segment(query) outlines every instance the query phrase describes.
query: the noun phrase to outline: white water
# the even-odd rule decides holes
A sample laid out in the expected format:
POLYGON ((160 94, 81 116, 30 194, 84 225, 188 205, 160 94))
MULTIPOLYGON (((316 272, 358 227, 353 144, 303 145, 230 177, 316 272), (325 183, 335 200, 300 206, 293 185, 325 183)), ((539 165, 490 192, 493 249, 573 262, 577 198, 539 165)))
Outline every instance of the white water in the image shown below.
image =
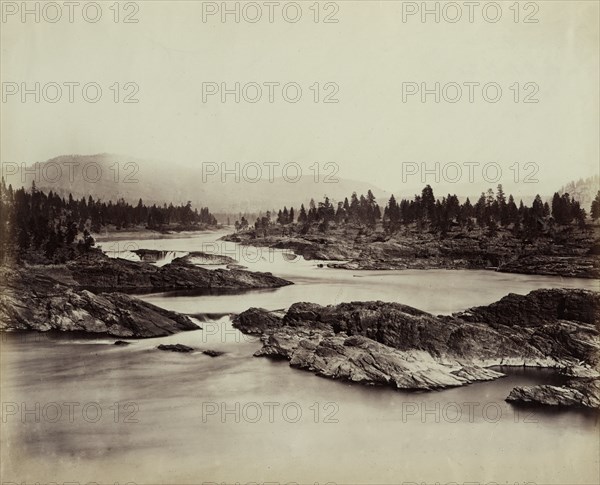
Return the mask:
POLYGON ((553 372, 531 369, 504 369, 508 378, 434 393, 407 393, 326 380, 289 367, 287 363, 251 357, 261 343, 234 330, 228 315, 255 305, 271 309, 285 308, 295 301, 310 301, 326 304, 355 300, 399 301, 433 313, 448 313, 495 301, 510 292, 524 293, 540 287, 574 287, 596 289, 594 281, 506 274, 484 271, 350 271, 319 268, 317 262, 291 258, 289 254, 214 242, 223 232, 180 237, 131 241, 137 248, 188 251, 223 252, 253 270, 268 271, 297 283, 280 289, 237 294, 158 293, 140 297, 157 305, 194 315, 204 329, 158 339, 136 341, 126 348, 112 345, 115 339, 45 335, 3 335, 1 362, 3 403, 17 403, 16 415, 4 413, 2 444, 2 482, 28 482, 170 483, 237 482, 360 483, 447 482, 567 484, 597 482, 599 449, 597 413, 572 410, 560 411, 539 409, 520 412, 503 400, 515 385, 562 381, 553 372), (216 359, 200 353, 177 354, 155 350, 160 343, 176 343, 227 352, 216 359), (102 416, 96 424, 82 415, 82 406, 90 402, 87 417, 95 417, 94 409, 101 408, 102 416), (23 402, 32 410, 40 402, 39 423, 35 413, 22 417, 23 402), (70 423, 66 402, 80 402, 70 423), (51 403, 59 403, 63 414, 55 423, 56 410, 51 403), (120 403, 116 420, 114 402, 120 403), (303 415, 294 422, 298 408, 303 415))

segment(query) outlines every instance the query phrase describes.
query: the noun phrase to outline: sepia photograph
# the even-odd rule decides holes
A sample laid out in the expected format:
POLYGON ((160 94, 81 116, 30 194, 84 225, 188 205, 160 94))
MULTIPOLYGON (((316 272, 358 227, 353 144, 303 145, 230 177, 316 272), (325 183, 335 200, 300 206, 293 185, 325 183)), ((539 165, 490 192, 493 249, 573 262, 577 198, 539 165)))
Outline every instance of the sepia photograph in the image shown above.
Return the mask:
POLYGON ((334 0, 146 0, 0 1, 0 485, 600 485, 600 0, 334 0))

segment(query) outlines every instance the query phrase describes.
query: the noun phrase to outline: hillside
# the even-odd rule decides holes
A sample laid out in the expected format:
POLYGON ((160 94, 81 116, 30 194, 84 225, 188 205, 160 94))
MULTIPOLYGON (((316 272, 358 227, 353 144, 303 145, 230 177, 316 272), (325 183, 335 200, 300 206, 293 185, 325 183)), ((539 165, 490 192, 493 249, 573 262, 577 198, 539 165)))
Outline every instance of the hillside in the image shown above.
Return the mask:
POLYGON ((585 179, 580 179, 576 181, 573 181, 560 188, 559 193, 561 195, 568 192, 575 200, 579 201, 582 206, 588 210, 597 193, 600 189, 600 176, 596 175, 585 179))
MULTIPOLYGON (((120 198, 135 205, 141 197, 145 204, 161 204, 165 203, 184 204, 190 200, 194 207, 208 206, 212 212, 229 213, 264 211, 274 207, 307 205, 311 197, 321 198, 324 194, 335 200, 340 200, 353 191, 366 193, 370 188, 382 201, 389 197, 389 193, 371 184, 335 177, 336 181, 328 183, 324 180, 326 173, 322 170, 319 179, 315 181, 313 172, 305 171, 297 182, 288 182, 274 169, 274 178, 270 182, 268 167, 258 163, 263 169, 263 180, 254 183, 232 174, 205 174, 203 183, 203 165, 199 162, 190 168, 177 163, 143 160, 125 156, 104 153, 93 155, 66 155, 29 165, 23 170, 15 165, 3 170, 7 185, 11 183, 14 189, 23 186, 29 187, 34 179, 38 188, 46 192, 50 190, 65 198, 70 193, 76 198, 91 196, 96 199, 116 201, 120 198)), ((256 172, 248 170, 248 175, 253 178, 256 172)), ((295 177, 295 171, 289 170, 289 177, 295 177)), ((233 170, 234 164, 225 167, 233 170)))

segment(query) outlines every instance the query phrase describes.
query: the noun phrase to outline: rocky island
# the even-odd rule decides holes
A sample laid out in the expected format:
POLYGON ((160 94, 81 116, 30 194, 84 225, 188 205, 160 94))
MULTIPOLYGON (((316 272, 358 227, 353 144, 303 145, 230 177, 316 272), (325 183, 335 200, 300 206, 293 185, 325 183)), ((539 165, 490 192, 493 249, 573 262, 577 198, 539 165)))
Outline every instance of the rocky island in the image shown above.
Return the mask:
POLYGON ((103 289, 110 291, 142 291, 153 290, 157 291, 195 289, 236 289, 275 288, 292 284, 292 282, 276 277, 269 273, 252 272, 243 270, 218 268, 210 270, 196 265, 187 258, 178 258, 163 266, 157 266, 147 263, 110 258, 99 252, 93 252, 69 262, 63 268, 52 267, 52 275, 62 275, 66 280, 84 288, 103 289))
MULTIPOLYGON (((501 373, 488 367, 500 365, 558 368, 575 375, 587 375, 586 380, 578 384, 590 397, 584 402, 597 403, 597 368, 600 357, 600 293, 584 290, 551 289, 534 291, 525 296, 510 294, 494 304, 474 308, 448 316, 438 316, 401 304, 379 302, 356 302, 325 306, 308 303, 295 303, 284 313, 252 308, 237 316, 233 324, 243 332, 262 336, 263 346, 255 355, 289 360, 291 366, 313 372, 320 376, 372 385, 385 385, 400 389, 432 390, 502 377, 501 373)), ((510 395, 513 401, 533 400, 527 393, 516 390, 510 395)))
POLYGON ((165 310, 120 292, 161 291, 177 289, 230 289, 275 288, 292 283, 265 273, 255 273, 241 270, 207 269, 191 264, 184 259, 159 267, 146 263, 109 258, 98 251, 93 251, 63 265, 2 266, 0 270, 0 278, 3 282, 0 297, 0 330, 81 331, 123 337, 156 337, 199 328, 191 319, 178 313, 165 310))

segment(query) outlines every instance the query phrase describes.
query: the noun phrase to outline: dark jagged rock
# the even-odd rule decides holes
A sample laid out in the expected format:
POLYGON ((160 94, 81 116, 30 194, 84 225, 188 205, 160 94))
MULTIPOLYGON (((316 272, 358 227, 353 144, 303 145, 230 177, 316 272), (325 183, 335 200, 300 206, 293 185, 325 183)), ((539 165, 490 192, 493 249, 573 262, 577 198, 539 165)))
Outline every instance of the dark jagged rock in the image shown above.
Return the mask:
POLYGON ((506 399, 507 401, 524 405, 572 406, 595 408, 600 408, 600 379, 580 379, 571 381, 562 386, 555 386, 547 385, 515 387, 506 399))
POLYGON ((577 289, 540 289, 525 295, 511 293, 500 300, 487 306, 475 307, 463 312, 454 314, 454 316, 466 321, 477 322, 475 321, 485 322, 491 325, 496 325, 537 327, 561 320, 568 320, 596 326, 600 325, 600 293, 577 289))
POLYGON ((282 314, 275 312, 271 312, 261 308, 255 308, 253 307, 236 316, 233 321, 233 326, 240 329, 245 333, 253 335, 259 335, 265 333, 270 333, 270 331, 282 325, 282 314))
POLYGON ((0 268, 2 287, 0 294, 0 330, 69 331, 81 331, 123 337, 154 337, 168 335, 183 331, 200 329, 186 316, 166 310, 121 293, 105 293, 95 294, 86 290, 76 289, 50 278, 31 271, 0 268))
POLYGON ((541 289, 530 293, 526 296, 511 294, 488 306, 472 308, 464 312, 455 314, 454 317, 469 322, 482 322, 498 331, 508 335, 512 334, 513 341, 520 343, 519 348, 535 348, 541 353, 560 361, 584 362, 595 368, 600 361, 600 348, 598 339, 600 324, 600 293, 584 290, 541 289))
POLYGON ((191 347, 181 344, 161 344, 156 348, 163 351, 168 351, 185 353, 189 353, 194 351, 195 349, 191 347))
POLYGON ((224 354, 224 352, 220 351, 212 350, 208 349, 210 350, 204 350, 202 353, 211 357, 218 357, 224 354))
POLYGON ((77 260, 67 264, 67 269, 70 276, 77 285, 84 288, 103 289, 110 291, 143 290, 200 289, 224 288, 231 289, 274 288, 288 285, 293 283, 266 273, 219 269, 211 270, 193 265, 182 259, 176 259, 171 263, 160 267, 146 263, 110 258, 103 255, 93 258, 77 260))
POLYGON ((234 317, 234 326, 246 333, 263 334, 263 348, 254 355, 288 359, 292 366, 312 371, 319 375, 371 384, 386 384, 409 389, 434 389, 501 377, 500 373, 485 368, 494 365, 512 365, 565 368, 573 375, 594 375, 593 367, 597 364, 600 350, 599 327, 600 293, 583 290, 536 290, 525 296, 511 294, 488 307, 478 307, 450 316, 436 316, 403 304, 376 302, 357 302, 326 306, 309 303, 296 303, 284 314, 253 308, 234 317))

